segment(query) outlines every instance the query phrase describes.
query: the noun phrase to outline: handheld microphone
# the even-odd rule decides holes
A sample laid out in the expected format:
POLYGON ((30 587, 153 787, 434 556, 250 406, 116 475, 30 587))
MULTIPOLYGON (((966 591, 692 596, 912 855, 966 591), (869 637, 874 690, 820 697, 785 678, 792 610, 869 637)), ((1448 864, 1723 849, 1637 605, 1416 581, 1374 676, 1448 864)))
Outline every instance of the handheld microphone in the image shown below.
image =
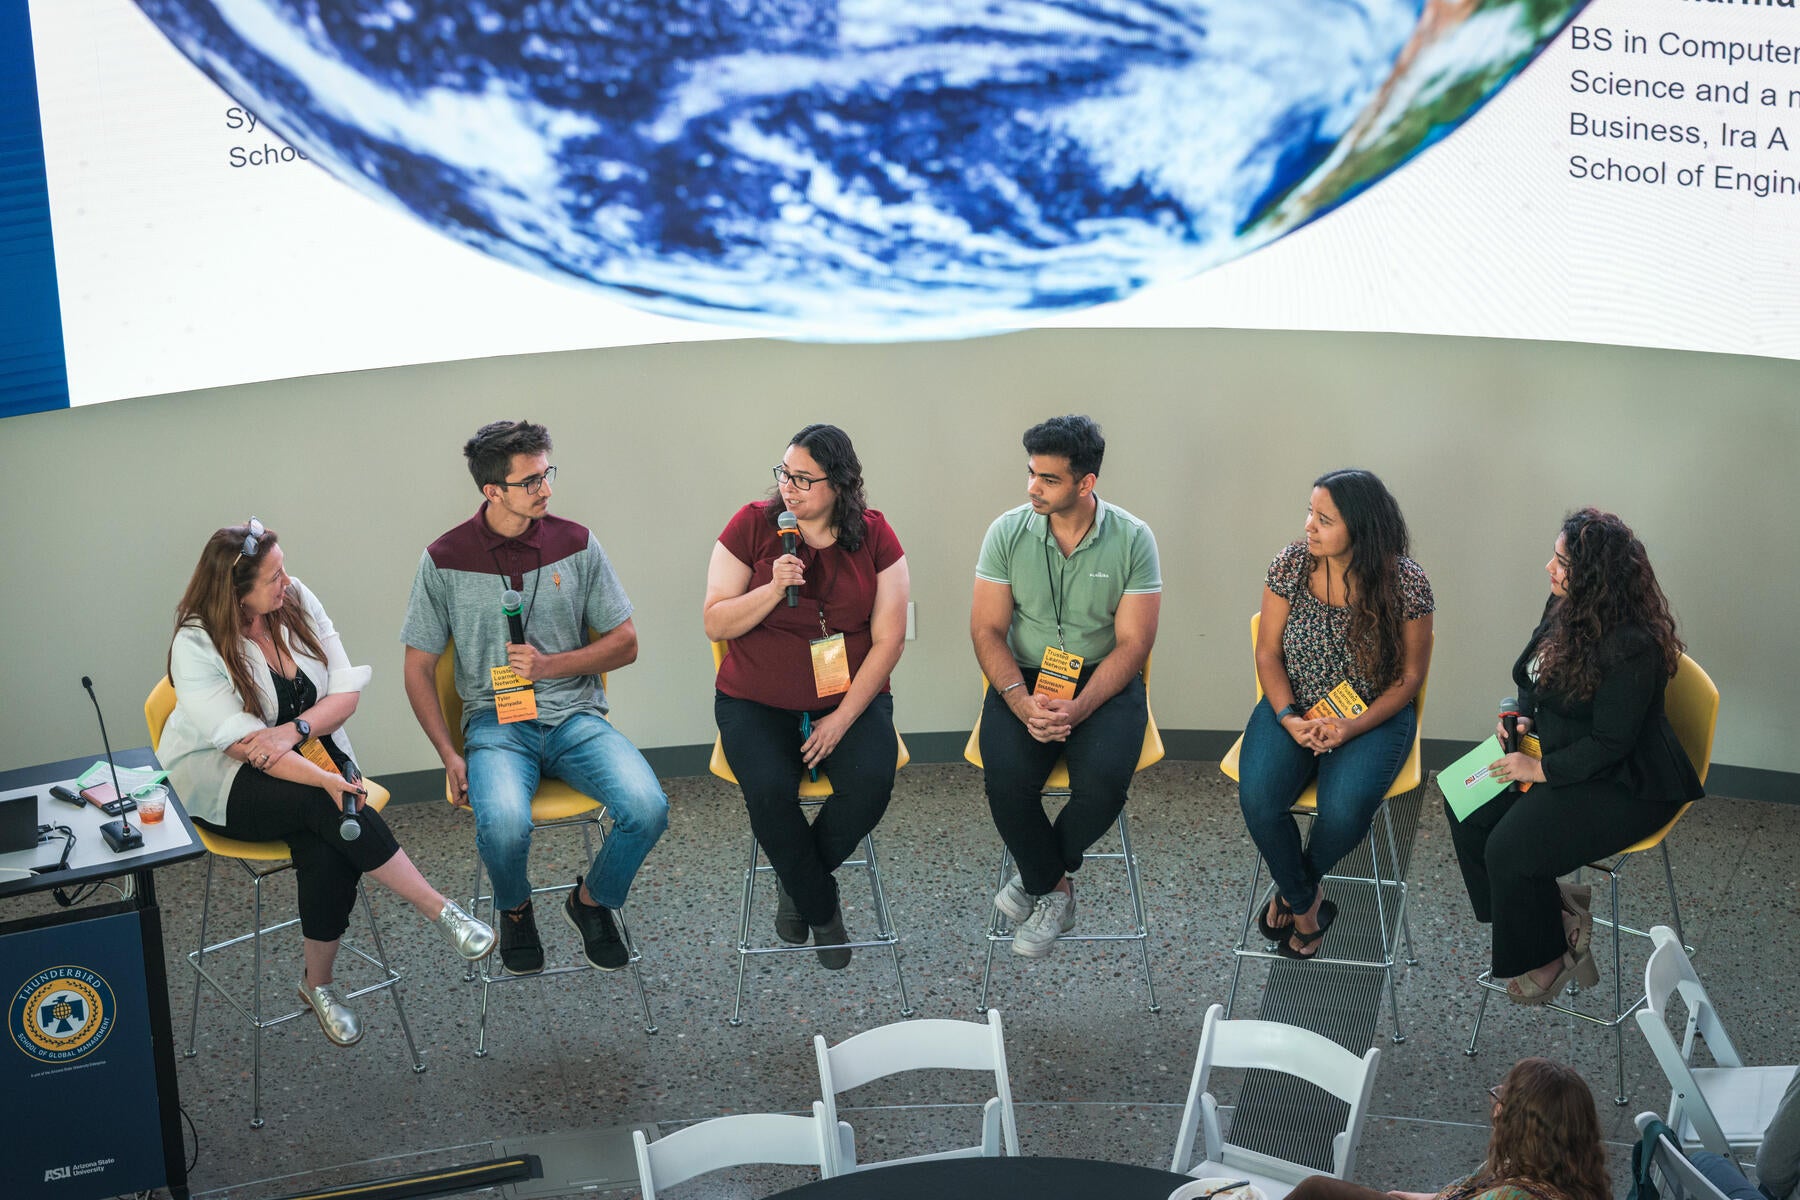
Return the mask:
POLYGON ((502 609, 507 619, 508 625, 509 641, 515 644, 525 644, 525 638, 522 619, 523 596, 519 591, 507 587, 502 593, 502 609))
MULTIPOLYGON (((143 837, 140 831, 131 826, 123 808, 117 820, 101 823, 99 830, 103 838, 115 853, 141 848, 143 844, 143 837)), ((112 780, 115 794, 123 805, 125 794, 119 784, 113 756, 105 729, 103 716, 90 677, 83 675, 81 682, 94 705, 112 780)))
POLYGON ((1503 731, 1502 748, 1507 753, 1515 752, 1519 748, 1518 721, 1522 715, 1519 709, 1517 697, 1509 696, 1500 701, 1498 714, 1503 731))
MULTIPOLYGON (((792 555, 797 553, 798 545, 798 518, 790 511, 783 511, 778 518, 778 529, 785 554, 792 555)), ((796 607, 798 602, 798 587, 790 584, 786 589, 786 603, 788 607, 796 607)))
MULTIPOLYGON (((343 795, 342 818, 339 829, 340 837, 346 841, 358 840, 363 830, 360 821, 360 797, 355 793, 346 790, 343 795)), ((343 777, 348 784, 359 784, 362 780, 362 776, 352 760, 346 759, 342 767, 343 777)))

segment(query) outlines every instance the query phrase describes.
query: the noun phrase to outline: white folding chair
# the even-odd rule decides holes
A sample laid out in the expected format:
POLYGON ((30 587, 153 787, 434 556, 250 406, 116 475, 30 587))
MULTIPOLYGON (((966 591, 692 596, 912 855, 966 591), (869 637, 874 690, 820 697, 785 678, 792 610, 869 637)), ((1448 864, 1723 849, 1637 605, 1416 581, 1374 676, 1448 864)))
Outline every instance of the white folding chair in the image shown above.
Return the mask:
POLYGON ((1658 925, 1649 932, 1654 948, 1645 968, 1645 1003, 1635 1017, 1672 1089, 1667 1124, 1678 1133, 1684 1148, 1703 1148, 1735 1159, 1737 1150, 1754 1150, 1763 1140, 1764 1132, 1796 1070, 1796 1065, 1746 1067, 1673 929, 1658 925), (1678 992, 1687 1009, 1685 1029, 1679 1048, 1668 1028, 1669 1000, 1678 992), (1696 1036, 1704 1040, 1716 1067, 1698 1068, 1691 1065, 1696 1036))
POLYGON ((642 1200, 655 1200, 657 1187, 672 1187, 694 1177, 733 1166, 770 1163, 814 1166, 825 1179, 833 1176, 829 1129, 821 1103, 814 1101, 812 1117, 776 1114, 740 1114, 703 1121, 649 1143, 640 1129, 632 1131, 642 1200))
POLYGON ((1300 1180, 1320 1172, 1315 1168, 1229 1143, 1222 1136, 1216 1099, 1207 1088, 1213 1068, 1280 1071, 1316 1085, 1350 1105, 1346 1125, 1332 1140, 1332 1178, 1350 1178, 1381 1051, 1372 1047, 1360 1058, 1320 1034, 1269 1020, 1225 1020, 1223 1006, 1214 1003, 1206 1013, 1194 1069, 1170 1170, 1198 1177, 1221 1176, 1249 1179, 1270 1200, 1281 1200, 1300 1180), (1194 1161, 1197 1131, 1203 1139, 1200 1161, 1194 1161))
MULTIPOLYGON (((1659 1197, 1663 1200, 1728 1200, 1725 1194, 1694 1166, 1682 1151, 1665 1136, 1658 1136, 1652 1158, 1652 1168, 1655 1173, 1659 1197)), ((1649 1124, 1660 1119, 1654 1112, 1643 1112, 1634 1118, 1641 1138, 1647 1132, 1649 1124)))
POLYGON ((896 1022, 852 1037, 833 1047, 820 1035, 814 1038, 825 1120, 838 1131, 832 1147, 836 1155, 833 1166, 837 1174, 873 1167, 948 1158, 1020 1154, 1000 1012, 989 1008, 985 1024, 938 1018, 896 1022), (836 1095, 899 1072, 925 1069, 992 1071, 997 1093, 984 1104, 982 1140, 978 1145, 867 1164, 857 1163, 853 1127, 837 1118, 836 1095))

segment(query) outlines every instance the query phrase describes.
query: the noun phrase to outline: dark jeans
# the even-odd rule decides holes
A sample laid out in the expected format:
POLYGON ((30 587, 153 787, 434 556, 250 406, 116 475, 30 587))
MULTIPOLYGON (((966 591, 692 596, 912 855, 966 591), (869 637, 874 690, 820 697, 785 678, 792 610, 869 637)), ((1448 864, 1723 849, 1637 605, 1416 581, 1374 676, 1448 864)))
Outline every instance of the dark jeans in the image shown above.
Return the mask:
POLYGON ((1249 832, 1266 862, 1283 900, 1298 913, 1311 908, 1321 878, 1367 836, 1375 813, 1409 752, 1416 727, 1416 710, 1409 704, 1381 724, 1324 755, 1301 746, 1282 728, 1267 700, 1259 700, 1248 721, 1240 754, 1240 806, 1249 832), (1318 781, 1317 812, 1304 848, 1291 807, 1316 773, 1318 781))
POLYGON ((361 874, 383 867, 400 848, 379 812, 365 807, 361 812, 361 836, 348 842, 338 834, 343 815, 324 788, 278 779, 245 764, 238 772, 229 792, 225 826, 199 822, 212 830, 242 841, 282 841, 288 844, 295 874, 302 933, 308 939, 325 942, 337 941, 347 928, 361 874))
POLYGON ((1769 1200, 1767 1194, 1751 1183, 1736 1163, 1716 1153, 1702 1150, 1687 1155, 1690 1162, 1703 1176, 1731 1200, 1769 1200))
POLYGON ((1492 971, 1495 977, 1512 978, 1552 962, 1567 950, 1557 877, 1624 849, 1659 829, 1675 816, 1681 804, 1645 800, 1632 796, 1621 784, 1596 782, 1555 787, 1538 782, 1529 793, 1501 793, 1460 823, 1445 803, 1445 813, 1476 920, 1493 925, 1492 971))
MULTIPOLYGON (((986 693, 981 719, 979 745, 984 767, 986 793, 994 823, 1017 864, 1026 893, 1046 895, 1068 874, 1080 868, 1083 853, 1113 825, 1123 808, 1141 750, 1148 717, 1146 690, 1139 676, 1096 709, 1064 742, 1039 743, 993 688, 986 693), (1059 759, 1066 756, 1072 795, 1053 822, 1047 815, 1042 800, 1043 785, 1059 759)), ((1027 691, 1035 687, 1036 669, 1024 671, 1027 691)))
MULTIPOLYGON (((891 799, 899 745, 892 721, 892 694, 878 694, 844 734, 830 756, 818 764, 832 785, 832 795, 809 826, 797 795, 805 767, 800 753, 799 713, 715 693, 715 716, 726 758, 743 791, 752 830, 782 884, 809 925, 826 925, 838 909, 838 890, 833 874, 881 819, 891 799)), ((815 720, 832 710, 813 713, 815 720)))

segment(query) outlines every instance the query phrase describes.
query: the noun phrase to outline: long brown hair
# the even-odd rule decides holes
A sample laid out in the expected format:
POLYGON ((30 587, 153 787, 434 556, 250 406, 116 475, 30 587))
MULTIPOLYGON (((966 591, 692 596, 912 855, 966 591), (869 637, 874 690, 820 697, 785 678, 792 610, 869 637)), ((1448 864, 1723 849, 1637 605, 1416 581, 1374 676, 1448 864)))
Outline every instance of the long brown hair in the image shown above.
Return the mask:
MULTIPOLYGON (((265 528, 252 553, 243 552, 250 529, 246 524, 220 528, 209 538, 176 609, 175 628, 194 624, 205 631, 222 658, 246 712, 261 717, 258 685, 245 648, 245 625, 240 602, 255 583, 267 551, 279 543, 275 530, 265 528)), ((311 659, 323 662, 326 654, 298 602, 298 589, 290 579, 282 607, 264 616, 272 637, 279 643, 284 632, 290 645, 297 643, 311 659)), ((172 646, 168 665, 172 677, 172 646)))
POLYGON ((1661 653, 1666 676, 1673 677, 1684 649, 1668 601, 1657 581, 1643 544, 1618 516, 1591 507, 1578 509, 1561 525, 1568 563, 1567 595, 1553 600, 1545 614, 1537 647, 1539 689, 1585 699, 1593 696, 1602 677, 1602 646, 1608 635, 1623 628, 1642 627, 1656 643, 1661 653))
POLYGON ((1612 1193, 1593 1096, 1585 1081, 1573 1068, 1545 1058, 1533 1057, 1517 1061, 1502 1083, 1485 1162, 1467 1183, 1472 1191, 1483 1191, 1503 1183, 1534 1184, 1551 1188, 1567 1200, 1610 1200, 1612 1193))
MULTIPOLYGON (((1351 613, 1345 637, 1357 666, 1379 694, 1400 678, 1405 659, 1403 628, 1406 622, 1398 559, 1409 554, 1410 542, 1407 524, 1394 497, 1374 473, 1359 469, 1342 469, 1320 476, 1312 486, 1326 489, 1343 520, 1350 539, 1350 562, 1347 570, 1348 598, 1351 613)), ((1309 579, 1318 560, 1306 552, 1302 579, 1309 579)))

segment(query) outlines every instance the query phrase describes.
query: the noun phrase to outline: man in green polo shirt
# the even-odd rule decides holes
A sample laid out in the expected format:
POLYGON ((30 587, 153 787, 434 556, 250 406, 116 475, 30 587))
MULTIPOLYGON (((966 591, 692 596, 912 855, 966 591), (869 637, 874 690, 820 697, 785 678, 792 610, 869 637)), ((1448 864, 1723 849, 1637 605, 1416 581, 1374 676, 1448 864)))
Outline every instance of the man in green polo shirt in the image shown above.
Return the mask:
POLYGON ((975 653, 989 684, 979 736, 990 812, 1018 868, 993 902, 1016 926, 1013 950, 1027 957, 1043 957, 1074 924, 1075 907, 1071 877, 1086 850, 1115 822, 1125 803, 1147 723, 1147 699, 1140 673, 1154 643, 1160 610, 1161 577, 1155 539, 1146 523, 1094 494, 1106 444, 1097 425, 1085 415, 1053 418, 1025 432, 1028 503, 998 516, 984 538, 976 571, 970 628, 975 653), (1058 759, 1066 756, 1072 796, 1053 823, 1045 813, 1041 789, 1058 759))

